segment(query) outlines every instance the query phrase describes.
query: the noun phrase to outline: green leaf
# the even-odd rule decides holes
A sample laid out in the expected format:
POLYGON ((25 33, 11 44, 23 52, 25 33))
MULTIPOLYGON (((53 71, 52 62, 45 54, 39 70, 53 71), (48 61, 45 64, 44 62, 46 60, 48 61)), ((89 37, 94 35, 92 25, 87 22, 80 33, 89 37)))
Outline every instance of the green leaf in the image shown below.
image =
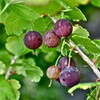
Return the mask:
POLYGON ((29 7, 22 4, 14 4, 10 6, 11 11, 12 11, 18 16, 22 19, 29 21, 33 21, 40 17, 40 15, 30 8, 29 7))
POLYGON ((43 51, 41 52, 43 52, 47 53, 52 51, 56 51, 57 50, 57 46, 56 48, 50 48, 45 45, 46 44, 41 44, 43 45, 39 48, 43 51))
POLYGON ((74 7, 79 5, 79 2, 76 0, 61 0, 69 6, 72 7, 74 7))
POLYGON ((33 82, 39 82, 42 76, 43 76, 43 72, 38 66, 37 67, 33 58, 27 58, 29 59, 25 59, 20 62, 22 63, 15 62, 19 65, 15 65, 14 70, 15 70, 17 74, 21 74, 25 77, 27 77, 33 82))
POLYGON ((40 18, 34 21, 34 24, 33 29, 39 32, 44 34, 46 30, 48 27, 48 26, 52 21, 53 20, 49 17, 43 17, 41 18, 40 18))
POLYGON ((86 100, 96 100, 97 91, 98 93, 100 89, 100 87, 99 89, 98 87, 94 89, 89 95, 86 100))
POLYGON ((87 30, 80 26, 77 25, 73 27, 73 30, 72 35, 76 35, 84 37, 89 37, 89 32, 87 30))
POLYGON ((7 99, 14 100, 19 100, 19 93, 17 89, 21 88, 20 87, 14 87, 16 83, 17 85, 15 86, 18 86, 19 83, 14 81, 14 83, 10 83, 12 81, 9 82, 2 77, 0 77, 0 99, 3 100, 9 100, 7 99), (11 85, 13 84, 13 86, 11 85))
POLYGON ((63 2, 67 4, 67 5, 71 7, 75 7, 81 4, 86 4, 90 1, 88 0, 62 0, 63 2))
POLYGON ((81 4, 85 5, 91 0, 76 0, 81 4))
POLYGON ((62 10, 62 6, 56 1, 58 0, 51 0, 50 3, 46 4, 48 5, 42 6, 33 6, 33 10, 34 10, 40 14, 45 15, 49 15, 53 16, 54 15, 58 12, 62 10))
POLYGON ((26 30, 31 30, 33 26, 31 22, 27 21, 22 19, 12 12, 11 12, 7 18, 5 22, 5 28, 8 35, 10 35, 14 34, 19 36, 22 32, 23 33, 24 28, 26 30))
POLYGON ((73 40, 77 43, 77 45, 80 45, 83 49, 85 48, 89 53, 92 53, 92 54, 100 54, 100 47, 94 42, 90 39, 89 38, 86 38, 81 36, 74 35, 72 37, 73 40), (83 47, 84 47, 84 48, 83 47))
POLYGON ((91 0, 91 3, 95 6, 100 7, 100 0, 91 0))
POLYGON ((1 60, 0 62, 0 74, 3 74, 5 71, 6 66, 1 60))
POLYGON ((19 100, 20 96, 20 92, 17 90, 21 88, 21 86, 19 82, 19 81, 13 79, 9 81, 10 84, 12 88, 13 92, 15 95, 16 99, 14 100, 19 100))
POLYGON ((22 4, 13 4, 9 6, 9 10, 10 10, 8 13, 9 15, 5 21, 5 25, 6 31, 8 35, 13 35, 11 34, 19 35, 19 34, 23 33, 23 30, 32 30, 33 28, 33 21, 34 21, 40 17, 40 15, 30 8, 29 7, 22 4))
POLYGON ((63 11, 69 11, 73 9, 67 5, 63 0, 58 0, 58 3, 66 9, 63 11))
POLYGON ((64 15, 65 14, 64 16, 69 19, 71 19, 75 21, 80 21, 81 20, 86 21, 87 20, 85 16, 81 11, 79 8, 75 7, 73 8, 71 8, 73 9, 69 11, 65 11, 64 15))
POLYGON ((8 66, 9 66, 10 63, 12 58, 14 57, 8 52, 9 51, 2 49, 4 50, 0 50, 0 60, 8 66))
POLYGON ((58 56, 57 52, 50 52, 46 54, 45 59, 47 62, 54 62, 55 60, 58 56))
POLYGON ((100 39, 95 39, 93 40, 99 47, 100 45, 100 39))
POLYGON ((99 68, 100 70, 100 54, 95 56, 97 57, 96 61, 96 65, 98 69, 99 68))
POLYGON ((100 82, 96 82, 92 83, 81 83, 75 86, 74 86, 68 90, 68 93, 72 94, 76 89, 81 89, 85 90, 90 88, 95 87, 100 85, 100 82))
POLYGON ((27 49, 24 44, 23 40, 24 34, 23 34, 19 36, 11 36, 7 38, 6 49, 13 54, 16 55, 20 56, 25 54, 31 51, 32 50, 27 49))
POLYGON ((12 79, 10 80, 9 81, 10 85, 11 83, 12 88, 16 89, 20 89, 21 87, 21 86, 19 82, 20 81, 14 80, 16 79, 12 79))
POLYGON ((26 70, 26 74, 29 79, 33 82, 39 82, 42 76, 43 76, 43 72, 42 71, 39 67, 35 66, 31 67, 33 68, 27 68, 26 70))
POLYGON ((6 5, 6 10, 0 15, 0 22, 3 23, 4 23, 4 22, 9 15, 8 12, 9 14, 9 9, 8 8, 9 4, 8 3, 6 4, 5 1, 7 0, 3 1, 5 0, 0 0, 0 14, 5 7, 6 5))

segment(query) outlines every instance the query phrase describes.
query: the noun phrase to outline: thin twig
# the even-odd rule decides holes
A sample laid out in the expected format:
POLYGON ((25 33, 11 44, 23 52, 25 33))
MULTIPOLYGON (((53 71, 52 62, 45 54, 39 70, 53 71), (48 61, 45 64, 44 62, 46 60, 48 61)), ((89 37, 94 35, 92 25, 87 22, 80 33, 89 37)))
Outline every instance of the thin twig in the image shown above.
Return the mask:
POLYGON ((69 39, 68 41, 71 47, 76 49, 79 54, 83 59, 86 63, 87 61, 87 63, 91 68, 98 78, 100 79, 100 72, 91 60, 80 50, 78 46, 77 47, 73 41, 69 39))
POLYGON ((10 65, 5 76, 5 79, 8 79, 11 74, 12 68, 13 70, 12 64, 14 64, 15 63, 17 58, 18 58, 18 56, 14 56, 10 63, 10 65))

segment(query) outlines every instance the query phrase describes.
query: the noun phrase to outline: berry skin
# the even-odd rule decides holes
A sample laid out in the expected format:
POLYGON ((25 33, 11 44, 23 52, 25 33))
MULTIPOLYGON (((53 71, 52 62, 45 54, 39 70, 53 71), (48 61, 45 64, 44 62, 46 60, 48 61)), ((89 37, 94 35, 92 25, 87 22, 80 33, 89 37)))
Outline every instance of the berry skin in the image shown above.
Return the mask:
POLYGON ((77 68, 73 67, 69 66, 71 67, 67 67, 61 72, 59 77, 60 81, 61 84, 66 87, 71 87, 79 83, 80 79, 80 77, 79 72, 77 68))
MULTIPOLYGON (((67 66, 68 68, 69 58, 65 56, 63 57, 61 57, 59 61, 58 66, 61 70, 65 69, 67 66)), ((70 65, 71 66, 75 67, 75 64, 73 60, 71 58, 70 65)))
POLYGON ((55 24, 54 31, 55 29, 55 33, 58 37, 62 38, 60 37, 68 37, 72 32, 73 26, 72 28, 72 23, 66 19, 62 19, 58 20, 55 24))
POLYGON ((40 47, 42 43, 42 38, 41 34, 35 31, 29 31, 29 33, 28 31, 24 37, 24 43, 26 46, 27 47, 30 49, 36 49, 40 47))
POLYGON ((50 66, 47 70, 46 75, 47 73, 48 78, 56 80, 57 79, 58 79, 60 71, 60 69, 56 66, 50 66))
POLYGON ((47 46, 52 48, 58 46, 60 42, 60 38, 57 36, 55 34, 53 30, 46 32, 46 34, 44 36, 44 44, 47 46))

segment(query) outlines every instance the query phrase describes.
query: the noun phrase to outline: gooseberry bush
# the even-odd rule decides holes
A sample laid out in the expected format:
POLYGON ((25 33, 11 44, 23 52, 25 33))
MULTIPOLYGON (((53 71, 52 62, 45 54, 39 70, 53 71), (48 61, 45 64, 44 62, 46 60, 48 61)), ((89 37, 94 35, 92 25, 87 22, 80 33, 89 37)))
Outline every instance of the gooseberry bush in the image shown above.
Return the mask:
POLYGON ((85 90, 87 89, 91 89, 91 93, 87 96, 87 100, 100 100, 100 81, 99 83, 100 75, 100 39, 95 39, 93 40, 89 38, 90 34, 89 34, 88 30, 79 25, 78 21, 87 21, 87 19, 79 8, 80 5, 86 5, 90 3, 95 6, 100 7, 100 0, 0 0, 0 100, 20 100, 20 94, 19 90, 21 87, 20 80, 13 76, 17 75, 17 77, 21 76, 27 78, 33 82, 39 82, 43 75, 47 75, 48 80, 57 81, 61 85, 68 89, 68 94, 74 94, 73 92, 77 89, 81 89, 85 90), (92 82, 88 82, 82 83, 81 78, 80 67, 84 67, 84 65, 88 65, 93 71, 93 73, 98 77, 92 82), (47 71, 43 71, 43 68, 39 66, 38 62, 42 62, 44 65, 43 67, 46 67, 47 71), (53 62, 53 65, 49 66, 45 66, 45 63, 42 59, 48 62, 53 62), (38 58, 42 52, 46 56, 42 56, 40 60, 38 58), (82 64, 82 66, 79 66, 80 61, 82 64), (55 60, 56 57, 56 62, 55 60))

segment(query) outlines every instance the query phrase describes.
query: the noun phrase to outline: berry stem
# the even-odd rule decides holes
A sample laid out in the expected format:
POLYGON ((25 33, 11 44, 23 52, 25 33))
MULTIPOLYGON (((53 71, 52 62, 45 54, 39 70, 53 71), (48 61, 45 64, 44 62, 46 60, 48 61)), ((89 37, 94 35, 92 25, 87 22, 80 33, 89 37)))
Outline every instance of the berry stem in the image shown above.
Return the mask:
POLYGON ((69 39, 68 41, 71 47, 76 49, 78 53, 83 59, 86 63, 87 61, 87 63, 91 68, 98 78, 100 79, 100 72, 92 61, 81 51, 77 45, 75 45, 75 43, 71 40, 69 39))
POLYGON ((58 64, 59 59, 61 58, 61 54, 60 54, 57 59, 55 63, 55 66, 59 65, 58 64))
POLYGON ((70 49, 70 51, 68 55, 69 59, 68 62, 68 66, 70 66, 71 60, 71 54, 73 50, 74 49, 70 49))
POLYGON ((49 84, 48 87, 51 87, 52 83, 53 80, 51 79, 49 84))
POLYGON ((18 57, 19 56, 14 56, 10 63, 10 65, 6 73, 5 78, 6 79, 8 79, 11 74, 11 72, 13 68, 12 66, 16 61, 18 57))

